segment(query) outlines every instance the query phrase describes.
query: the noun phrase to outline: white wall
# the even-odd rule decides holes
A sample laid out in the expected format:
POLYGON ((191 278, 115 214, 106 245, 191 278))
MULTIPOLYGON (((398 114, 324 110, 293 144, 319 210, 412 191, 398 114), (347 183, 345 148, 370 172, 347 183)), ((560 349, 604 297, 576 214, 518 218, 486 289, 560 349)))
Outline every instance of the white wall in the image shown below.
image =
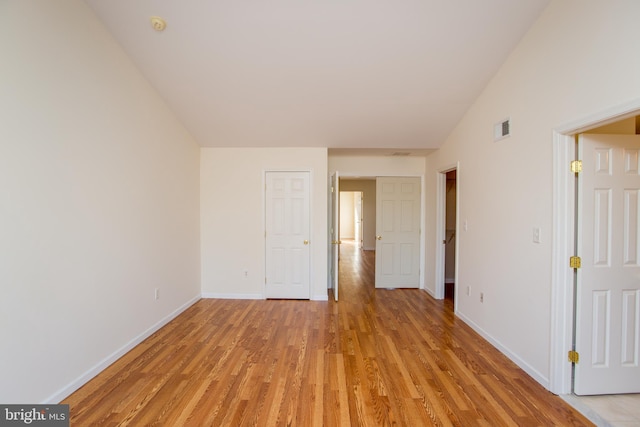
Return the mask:
POLYGON ((82 0, 54 1, 18 0, 0 2, 0 279, 0 379, 0 403, 58 402, 138 340, 199 298, 199 148, 82 0), (154 301, 154 288, 160 288, 160 300, 154 301))
POLYGON ((327 250, 328 246, 327 223, 328 182, 327 169, 327 148, 202 148, 201 153, 201 271, 203 296, 223 298, 264 298, 265 261, 264 220, 264 173, 269 170, 284 170, 311 171, 312 234, 311 238, 312 252, 311 270, 312 280, 311 299, 327 300, 327 250))
POLYGON ((355 196, 356 193, 352 192, 340 191, 340 225, 339 229, 340 235, 340 239, 354 239, 355 237, 355 196))
POLYGON ((425 167, 424 158, 420 157, 386 156, 343 156, 329 155, 329 173, 332 174, 338 171, 341 177, 345 178, 357 176, 362 177, 391 176, 422 176, 425 172, 425 167))
MULTIPOLYGON (((640 36, 640 2, 627 0, 587 2, 575 0, 554 0, 519 45, 440 149, 427 158, 426 200, 436 200, 436 173, 459 160, 460 221, 468 221, 468 230, 459 229, 459 271, 458 315, 487 337, 545 386, 549 385, 550 365, 550 319, 552 248, 552 129, 640 97, 640 55, 635 54, 640 36), (506 117, 511 117, 512 137, 493 142, 493 125, 506 117), (536 245, 532 240, 532 227, 542 227, 542 242, 536 245), (466 295, 466 286, 471 287, 471 296, 466 295), (484 304, 478 297, 484 292, 484 304)), ((428 205, 426 223, 427 241, 435 241, 436 210, 428 205)), ((426 262, 428 271, 434 271, 435 245, 427 244, 426 262)), ((435 292, 434 277, 427 274, 427 288, 435 292)))

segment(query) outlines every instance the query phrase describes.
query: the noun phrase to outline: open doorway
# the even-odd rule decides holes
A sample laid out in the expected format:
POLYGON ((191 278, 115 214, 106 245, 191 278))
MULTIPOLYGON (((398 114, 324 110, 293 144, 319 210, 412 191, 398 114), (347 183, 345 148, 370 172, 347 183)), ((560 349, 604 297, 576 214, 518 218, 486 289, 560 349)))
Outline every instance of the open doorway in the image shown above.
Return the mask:
POLYGON ((456 278, 455 257, 456 249, 456 197, 457 193, 456 182, 457 170, 451 170, 446 173, 445 215, 445 235, 444 242, 445 248, 444 252, 445 262, 444 274, 445 290, 444 296, 446 300, 453 304, 455 300, 455 288, 456 278))
POLYGON ((336 200, 339 204, 337 213, 339 245, 336 269, 340 278, 336 279, 344 284, 343 290, 347 293, 341 293, 342 297, 347 299, 374 291, 375 255, 376 185, 376 178, 339 178, 339 194, 336 200), (363 287, 371 289, 361 289, 363 287))
MULTIPOLYGON (((618 419, 620 413, 630 414, 630 419, 640 419, 637 409, 640 401, 640 394, 636 394, 637 375, 637 363, 626 363, 625 368, 630 368, 620 380, 606 373, 604 382, 597 378, 589 378, 589 370, 595 366, 603 372, 625 358, 625 353, 616 355, 611 352, 601 350, 606 344, 631 337, 637 346, 638 290, 637 281, 616 277, 607 271, 614 267, 629 271, 638 266, 637 260, 629 263, 628 254, 638 254, 636 242, 639 238, 637 201, 640 190, 638 183, 638 146, 621 149, 621 138, 637 137, 640 133, 640 100, 631 105, 623 106, 617 111, 606 111, 599 118, 589 117, 582 122, 557 131, 554 138, 556 163, 555 179, 558 197, 554 199, 555 219, 555 251, 561 255, 554 263, 553 302, 556 323, 552 329, 555 346, 563 349, 570 348, 580 356, 579 363, 566 365, 566 358, 552 352, 552 375, 551 391, 561 394, 577 409, 594 414, 604 423, 618 419), (602 205, 603 195, 609 196, 611 208, 603 210, 609 220, 606 228, 598 227, 604 215, 593 217, 594 207, 602 205), (602 175, 602 166, 611 166, 611 173, 606 174, 611 183, 593 185, 593 176, 602 175), (566 272, 566 258, 575 254, 581 258, 581 268, 566 272), (583 170, 576 175, 567 171, 567 162, 575 158, 577 153, 583 170), (623 189, 616 189, 614 177, 616 169, 625 173, 623 189), (606 366, 597 366, 599 356, 603 353, 610 356, 611 363, 606 366), (607 284, 620 285, 624 291, 605 289, 607 284), (623 220, 614 218, 620 209, 624 209, 623 220), (630 295, 623 307, 616 307, 615 302, 624 301, 630 295), (602 313, 615 321, 604 323, 602 313), (619 246, 631 247, 632 251, 614 249, 619 246), (594 149, 596 154, 598 168, 594 167, 593 155, 594 149), (597 284, 597 291, 589 288, 590 281, 597 284), (632 387, 624 389, 627 379, 631 379, 632 387), (606 298, 612 303, 606 305, 597 303, 606 298), (603 264, 599 259, 607 254, 607 262, 603 264), (597 394, 597 396, 577 396, 572 394, 597 394), (590 234, 597 232, 599 238, 594 240, 590 234), (621 253, 625 256, 622 269, 620 259, 621 253), (625 323, 631 313, 634 321, 625 323), (573 335, 567 328, 575 327, 573 335), (599 341, 592 338, 609 337, 599 341), (635 394, 617 394, 630 391, 635 394)), ((631 347, 616 342, 615 351, 631 347)), ((637 359, 637 353, 633 352, 633 358, 637 359)))
POLYGON ((458 290, 456 284, 458 265, 457 255, 458 231, 458 212, 459 179, 459 165, 455 164, 441 170, 437 173, 436 218, 436 223, 435 278, 435 299, 444 299, 452 304, 452 308, 455 313, 455 302, 458 290))
MULTIPOLYGON (((372 269, 374 273, 382 273, 385 283, 376 275, 374 282, 375 287, 388 288, 419 288, 422 281, 424 243, 420 239, 420 223, 424 220, 422 205, 422 178, 415 176, 396 176, 360 177, 348 178, 337 176, 337 185, 332 184, 332 188, 338 189, 334 208, 331 209, 339 226, 331 229, 338 232, 332 239, 338 244, 332 244, 335 261, 331 264, 332 272, 341 272, 343 265, 343 247, 336 251, 335 246, 345 246, 356 239, 356 233, 362 232, 357 238, 361 242, 357 250, 367 253, 375 263, 372 269), (360 203, 360 215, 356 214, 360 203), (359 223, 361 230, 356 230, 359 223), (411 227, 405 224, 411 222, 411 227)), ((332 287, 336 296, 340 280, 336 278, 332 287)))
POLYGON ((343 226, 352 227, 353 239, 361 241, 358 248, 368 251, 375 251, 375 242, 376 198, 376 182, 375 178, 346 178, 342 177, 339 184, 340 194, 340 236, 342 240, 344 230, 343 226), (352 208, 347 207, 342 205, 344 198, 348 198, 347 203, 351 203, 352 208), (355 223, 356 209, 359 209, 359 223, 355 223))
POLYGON ((553 224, 552 291, 551 306, 552 310, 550 391, 559 394, 567 395, 573 392, 573 363, 567 363, 567 350, 574 350, 575 303, 574 287, 582 270, 569 267, 567 260, 576 255, 580 255, 577 251, 584 253, 576 233, 576 228, 580 223, 576 221, 577 207, 575 202, 576 192, 576 181, 579 179, 569 166, 576 157, 576 143, 578 135, 590 133, 601 134, 627 134, 632 135, 638 133, 638 117, 640 113, 640 99, 630 103, 621 105, 589 116, 579 121, 575 121, 554 130, 554 171, 553 224))

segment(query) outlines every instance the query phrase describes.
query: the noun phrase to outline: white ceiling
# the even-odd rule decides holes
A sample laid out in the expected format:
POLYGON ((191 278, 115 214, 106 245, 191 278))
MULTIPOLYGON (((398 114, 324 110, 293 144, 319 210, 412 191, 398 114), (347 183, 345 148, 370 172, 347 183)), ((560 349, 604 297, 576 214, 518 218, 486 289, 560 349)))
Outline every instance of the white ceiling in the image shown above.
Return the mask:
POLYGON ((346 153, 359 148, 385 149, 426 150, 439 147, 550 0, 247 0, 86 0, 150 82, 156 88, 200 145, 213 147, 308 146, 341 149, 346 153), (167 29, 161 33, 153 30, 149 20, 155 14, 167 20, 167 29))

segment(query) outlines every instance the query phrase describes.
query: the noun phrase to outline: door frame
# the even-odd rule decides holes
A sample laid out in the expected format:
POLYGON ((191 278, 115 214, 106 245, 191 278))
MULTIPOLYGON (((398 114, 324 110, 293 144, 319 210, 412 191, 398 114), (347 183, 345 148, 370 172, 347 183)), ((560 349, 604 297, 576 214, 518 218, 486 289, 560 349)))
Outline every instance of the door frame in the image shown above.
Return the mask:
MULTIPOLYGON (((410 177, 419 178, 421 187, 420 192, 420 249, 419 260, 420 266, 419 281, 419 285, 418 289, 425 289, 425 242, 424 224, 426 224, 426 209, 425 186, 425 179, 424 174, 393 174, 385 173, 373 175, 349 172, 340 172, 339 179, 359 178, 368 179, 375 179, 379 177, 396 177, 405 178, 410 177)), ((329 192, 331 192, 331 188, 329 188, 329 192)))
MULTIPOLYGON (((456 230, 460 229, 459 217, 460 201, 460 192, 459 181, 460 163, 456 162, 439 169, 437 172, 436 197, 436 214, 435 271, 435 292, 434 299, 444 299, 445 293, 445 246, 441 242, 446 239, 446 193, 447 173, 451 171, 457 171, 456 186, 456 230)), ((460 245, 458 241, 460 233, 456 231, 455 240, 455 253, 454 257, 455 267, 455 278, 459 277, 458 272, 458 249, 460 245)), ((457 294, 458 287, 456 282, 454 288, 454 313, 457 313, 457 305, 458 301, 457 294)))
POLYGON ((551 320, 549 390, 556 394, 570 394, 572 389, 572 373, 571 364, 567 360, 567 352, 572 348, 573 322, 573 295, 574 273, 568 265, 569 257, 574 255, 575 223, 574 175, 570 171, 569 166, 575 155, 575 142, 574 135, 640 114, 640 98, 633 101, 610 108, 562 125, 553 130, 553 204, 552 209, 553 227, 552 250, 551 307, 551 320))

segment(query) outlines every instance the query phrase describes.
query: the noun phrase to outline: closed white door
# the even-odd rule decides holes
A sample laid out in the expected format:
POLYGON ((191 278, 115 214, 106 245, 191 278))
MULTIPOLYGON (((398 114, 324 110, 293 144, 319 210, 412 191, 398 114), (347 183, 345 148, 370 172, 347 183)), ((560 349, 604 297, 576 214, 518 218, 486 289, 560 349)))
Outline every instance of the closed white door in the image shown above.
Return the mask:
POLYGON ((310 213, 309 172, 266 172, 265 220, 266 236, 266 298, 310 299, 310 213))
POLYGON ((376 184, 376 247, 375 270, 375 288, 419 288, 420 244, 420 218, 421 212, 420 205, 421 201, 420 178, 378 177, 376 184))
POLYGON ((582 266, 578 271, 576 318, 576 349, 579 354, 579 360, 575 367, 575 393, 580 395, 630 393, 640 393, 640 362, 639 358, 640 328, 640 136, 628 135, 582 135, 578 144, 583 162, 583 172, 579 175, 578 238, 579 255, 582 259, 582 266))

